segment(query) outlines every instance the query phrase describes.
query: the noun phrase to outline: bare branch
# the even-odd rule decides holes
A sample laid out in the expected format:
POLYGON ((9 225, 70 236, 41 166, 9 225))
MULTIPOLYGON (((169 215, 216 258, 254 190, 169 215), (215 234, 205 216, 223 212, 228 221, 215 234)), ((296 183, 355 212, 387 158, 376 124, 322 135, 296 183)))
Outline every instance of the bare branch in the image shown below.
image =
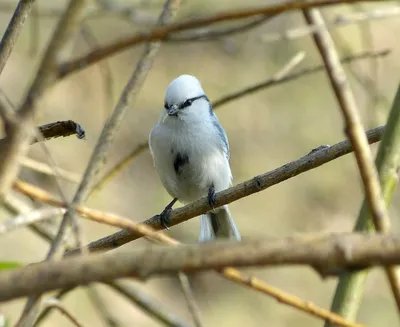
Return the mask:
MULTIPOLYGON (((351 152, 352 148, 349 141, 343 141, 332 146, 322 146, 317 148, 310 153, 299 159, 286 164, 274 170, 258 176, 218 193, 216 197, 217 201, 215 207, 230 203, 244 197, 264 190, 270 187, 307 171, 318 167, 326 163, 351 152)), ((92 242, 87 245, 90 252, 105 250, 115 248, 127 243, 140 237, 138 234, 129 232, 128 230, 122 230, 92 242)), ((170 217, 170 227, 187 220, 198 216, 210 210, 208 202, 205 198, 199 200, 180 208, 173 210, 170 217)), ((52 205, 54 199, 52 196, 48 197, 20 182, 14 185, 16 189, 39 200, 52 205)), ((375 143, 381 139, 384 130, 383 126, 367 132, 368 142, 375 143)), ((158 217, 156 216, 142 222, 158 230, 163 228, 160 223, 158 217)), ((83 208, 76 208, 81 214, 88 215, 88 212, 84 213, 83 208)))
MULTIPOLYGON (((60 65, 58 78, 62 78, 74 72, 81 70, 110 56, 138 44, 153 41, 161 41, 167 38, 172 32, 179 32, 191 29, 202 27, 221 22, 242 19, 262 15, 267 15, 271 17, 282 13, 300 9, 333 5, 343 3, 355 3, 363 0, 319 0, 310 2, 304 1, 293 1, 266 6, 259 8, 255 8, 223 12, 210 17, 202 18, 180 23, 167 25, 163 27, 156 28, 149 33, 140 33, 130 37, 99 48, 87 54, 60 65)), ((375 0, 365 0, 368 1, 377 1, 375 0)))
POLYGON ((16 229, 41 221, 48 219, 61 215, 65 212, 65 208, 39 208, 41 209, 34 210, 26 214, 20 215, 0 223, 0 234, 7 233, 16 229))
POLYGON ((21 159, 21 165, 25 167, 47 175, 60 177, 61 178, 68 181, 75 183, 79 183, 81 179, 81 175, 74 172, 69 171, 59 167, 50 167, 49 165, 39 161, 26 157, 21 159))
POLYGON ((73 287, 99 281, 106 282, 116 278, 127 277, 148 278, 152 276, 175 273, 180 271, 190 273, 213 269, 221 269, 228 266, 244 267, 255 266, 310 265, 323 277, 334 276, 348 270, 354 271, 380 265, 400 264, 400 236, 387 234, 313 234, 311 235, 293 236, 276 240, 257 240, 237 242, 212 242, 190 245, 169 246, 149 245, 143 248, 68 258, 60 261, 46 262, 34 264, 18 269, 3 272, 0 276, 0 302, 28 295, 39 294, 56 289, 73 287), (44 282, 37 283, 38 279, 44 282))
POLYGON ((60 50, 70 35, 74 32, 77 22, 80 18, 79 14, 84 3, 83 0, 73 0, 68 8, 63 17, 60 21, 55 31, 52 39, 41 62, 39 70, 20 108, 17 113, 18 117, 18 123, 11 126, 0 155, 0 198, 3 198, 11 186, 19 170, 18 158, 26 153, 29 145, 33 137, 33 123, 32 119, 40 112, 40 108, 36 106, 36 102, 55 75, 54 69, 57 56, 60 50))
MULTIPOLYGON (((372 154, 363 128, 356 101, 351 89, 345 73, 340 63, 339 57, 336 51, 334 43, 327 29, 324 28, 313 34, 314 40, 323 60, 330 83, 335 94, 344 119, 346 133, 351 143, 354 148, 354 152, 364 187, 366 197, 372 216, 376 230, 384 233, 390 231, 390 222, 382 192, 377 170, 374 164, 372 154)), ((400 277, 394 267, 388 267, 386 271, 388 278, 399 311, 400 309, 400 277)), ((308 24, 313 25, 318 25, 324 27, 325 23, 320 12, 316 9, 302 11, 308 24)))
POLYGON ((77 327, 82 327, 84 326, 80 323, 78 321, 62 304, 60 301, 54 298, 48 298, 43 301, 43 303, 44 307, 49 308, 54 308, 58 310, 59 311, 71 321, 71 323, 77 327))
MULTIPOLYGON (((224 277, 228 279, 249 287, 275 298, 280 302, 309 313, 315 316, 336 324, 342 326, 354 326, 354 324, 347 322, 343 318, 313 304, 308 301, 305 301, 290 294, 284 292, 267 284, 261 280, 252 276, 245 276, 235 269, 231 268, 226 268, 221 273, 224 277)), ((172 245, 176 245, 180 243, 163 233, 156 232, 149 226, 142 224, 136 224, 130 219, 115 215, 116 214, 101 212, 97 210, 81 207, 76 210, 92 220, 126 229, 126 230, 135 235, 146 236, 146 238, 156 241, 172 245)), ((35 194, 36 199, 46 200, 54 205, 63 205, 63 203, 55 199, 45 191, 41 190, 36 187, 19 182, 18 184, 19 188, 24 189, 29 194, 35 194)))
POLYGON ((0 43, 0 75, 3 70, 15 44, 18 38, 27 17, 29 16, 34 0, 20 0, 11 20, 6 30, 0 43))
MULTIPOLYGON (((400 6, 388 6, 381 8, 375 8, 370 11, 365 11, 345 14, 341 14, 337 15, 330 21, 326 23, 326 27, 330 29, 332 28, 343 27, 352 24, 358 23, 364 21, 368 21, 391 18, 395 17, 400 15, 400 6)), ((302 26, 282 32, 278 33, 272 33, 266 34, 261 37, 262 41, 267 42, 271 42, 283 40, 287 40, 288 41, 307 36, 311 34, 320 30, 322 26, 314 25, 310 25, 306 26, 302 26)))
MULTIPOLYGON (((294 73, 285 74, 285 67, 272 77, 262 82, 247 87, 243 89, 224 96, 212 103, 213 109, 215 110, 224 105, 240 98, 266 89, 275 86, 315 73, 322 71, 326 68, 323 65, 307 68, 294 73)), ((135 158, 148 149, 148 142, 145 143, 141 143, 134 148, 131 152, 120 160, 107 172, 103 176, 95 185, 92 190, 91 195, 99 191, 117 174, 127 167, 135 158)), ((346 63, 361 59, 385 56, 389 54, 389 50, 380 50, 382 51, 373 52, 367 51, 354 55, 341 58, 341 62, 346 63)), ((290 67, 289 62, 286 68, 290 67)))
POLYGON ((119 293, 125 296, 128 300, 136 305, 141 309, 154 318, 159 320, 169 327, 190 327, 191 325, 181 319, 181 318, 170 312, 170 310, 164 309, 162 304, 153 299, 146 294, 131 283, 120 281, 114 281, 106 284, 119 293))

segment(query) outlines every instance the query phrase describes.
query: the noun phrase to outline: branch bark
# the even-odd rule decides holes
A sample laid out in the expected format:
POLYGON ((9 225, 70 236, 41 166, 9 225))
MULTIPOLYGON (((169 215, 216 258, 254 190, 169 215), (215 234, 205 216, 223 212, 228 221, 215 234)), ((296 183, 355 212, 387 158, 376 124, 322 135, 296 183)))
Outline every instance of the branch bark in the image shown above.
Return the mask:
POLYGON ((28 295, 39 295, 52 290, 63 288, 69 288, 94 282, 107 282, 116 278, 125 277, 134 277, 144 279, 152 276, 183 272, 190 273, 212 269, 220 270, 228 266, 244 267, 257 266, 306 265, 313 267, 323 277, 336 275, 350 270, 352 271, 374 266, 400 264, 400 236, 387 234, 315 234, 296 236, 273 240, 269 239, 238 242, 214 242, 190 245, 165 246, 157 245, 151 245, 138 249, 97 254, 69 258, 56 262, 46 262, 35 264, 17 270, 3 272, 0 276, 0 301, 5 301, 28 295))

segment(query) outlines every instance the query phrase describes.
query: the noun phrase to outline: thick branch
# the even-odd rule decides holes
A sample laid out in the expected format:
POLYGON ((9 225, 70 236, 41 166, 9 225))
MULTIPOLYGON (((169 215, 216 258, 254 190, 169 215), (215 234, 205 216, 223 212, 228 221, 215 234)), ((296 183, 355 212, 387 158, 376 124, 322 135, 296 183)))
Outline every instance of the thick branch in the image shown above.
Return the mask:
POLYGON ((74 287, 97 281, 106 282, 116 278, 125 277, 147 278, 154 275, 170 274, 180 272, 194 272, 212 269, 222 269, 228 266, 242 267, 249 266, 310 265, 324 277, 338 274, 348 270, 357 270, 379 265, 400 264, 400 235, 354 234, 333 234, 313 235, 297 236, 274 240, 263 240, 236 242, 214 242, 191 245, 168 246, 150 245, 140 249, 68 258, 57 262, 45 262, 31 265, 14 271, 4 272, 0 275, 0 302, 28 295, 38 295, 51 290, 74 287))

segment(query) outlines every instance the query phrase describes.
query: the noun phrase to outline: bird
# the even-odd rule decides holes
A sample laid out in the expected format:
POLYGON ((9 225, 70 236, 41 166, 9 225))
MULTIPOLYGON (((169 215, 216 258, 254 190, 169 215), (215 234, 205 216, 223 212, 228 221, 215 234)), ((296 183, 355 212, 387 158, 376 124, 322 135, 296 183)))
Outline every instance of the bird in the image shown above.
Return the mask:
POLYGON ((200 227, 199 242, 211 241, 216 238, 226 238, 239 241, 241 237, 227 205, 214 208, 216 193, 228 188, 232 183, 232 176, 230 166, 229 142, 225 131, 221 125, 199 80, 191 75, 184 74, 174 79, 166 88, 164 107, 158 121, 149 134, 149 146, 155 168, 165 189, 173 199, 165 208, 160 215, 161 224, 168 228, 169 215, 176 201, 186 204, 207 196, 211 208, 209 212, 200 216, 200 227))

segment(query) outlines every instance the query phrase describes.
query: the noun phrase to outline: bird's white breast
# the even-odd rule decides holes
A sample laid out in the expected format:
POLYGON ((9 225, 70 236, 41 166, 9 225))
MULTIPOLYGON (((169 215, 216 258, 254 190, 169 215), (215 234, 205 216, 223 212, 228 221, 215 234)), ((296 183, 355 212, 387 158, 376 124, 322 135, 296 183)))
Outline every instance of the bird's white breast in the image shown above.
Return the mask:
POLYGON ((155 165, 164 186, 172 197, 177 197, 181 202, 185 203, 193 201, 207 195, 209 187, 213 184, 217 192, 229 187, 231 180, 231 173, 228 160, 223 152, 221 148, 221 141, 218 137, 218 133, 209 131, 216 129, 211 120, 193 121, 188 123, 179 119, 179 117, 167 117, 164 123, 160 122, 152 129, 150 136, 150 145, 155 165), (182 165, 181 171, 177 172, 173 165, 179 154, 184 160, 187 156, 187 162, 182 165))

